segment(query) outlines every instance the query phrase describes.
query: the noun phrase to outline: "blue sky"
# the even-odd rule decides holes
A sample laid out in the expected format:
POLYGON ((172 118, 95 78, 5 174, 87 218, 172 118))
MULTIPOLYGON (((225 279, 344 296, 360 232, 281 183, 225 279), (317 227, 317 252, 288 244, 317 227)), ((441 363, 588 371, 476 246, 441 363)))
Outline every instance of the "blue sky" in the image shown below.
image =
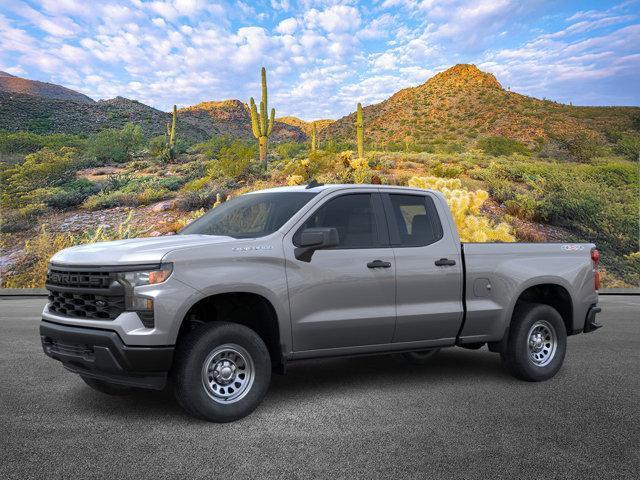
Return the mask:
POLYGON ((275 107, 278 115, 295 115, 304 119, 335 118, 353 111, 357 101, 367 104, 380 102, 401 88, 420 84, 436 73, 458 63, 473 63, 495 75, 504 87, 525 94, 580 105, 640 105, 640 5, 638 1, 461 0, 374 0, 369 2, 312 0, 212 1, 188 0, 143 1, 139 0, 92 1, 70 0, 0 0, 0 70, 24 77, 61 84, 98 99, 125 96, 167 111, 174 102, 182 107, 203 101, 236 98, 243 100, 259 95, 259 67, 267 66, 271 107, 275 107))

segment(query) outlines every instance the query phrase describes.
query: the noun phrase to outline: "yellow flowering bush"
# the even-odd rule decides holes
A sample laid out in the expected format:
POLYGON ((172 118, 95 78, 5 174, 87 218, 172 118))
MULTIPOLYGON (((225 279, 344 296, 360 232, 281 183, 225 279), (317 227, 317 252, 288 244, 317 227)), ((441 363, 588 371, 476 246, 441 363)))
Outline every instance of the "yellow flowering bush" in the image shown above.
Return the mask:
POLYGON ((305 182, 305 178, 301 175, 297 175, 295 174, 287 177, 287 185, 292 186, 301 185, 305 182))
POLYGON ((494 241, 511 242, 515 241, 510 225, 503 222, 496 224, 488 218, 481 215, 480 208, 489 196, 487 192, 483 190, 470 191, 463 188, 460 180, 429 176, 425 177, 413 177, 408 181, 409 186, 425 189, 439 190, 445 197, 450 208, 460 236, 460 240, 464 242, 487 242, 494 241))

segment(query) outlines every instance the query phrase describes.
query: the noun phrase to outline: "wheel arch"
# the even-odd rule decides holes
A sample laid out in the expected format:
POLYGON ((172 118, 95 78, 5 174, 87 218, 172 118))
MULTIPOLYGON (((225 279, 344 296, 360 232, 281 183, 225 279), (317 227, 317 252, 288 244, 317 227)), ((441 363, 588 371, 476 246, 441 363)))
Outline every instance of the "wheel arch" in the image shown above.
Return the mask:
POLYGON ((570 292, 570 286, 557 281, 545 281, 528 285, 521 288, 510 309, 508 320, 508 324, 510 327, 514 315, 515 309, 520 305, 527 303, 538 303, 547 305, 557 310, 563 320, 568 335, 571 335, 574 329, 574 302, 570 292))
POLYGON ((175 328, 174 337, 177 345, 185 334, 201 324, 216 321, 223 321, 241 324, 253 330, 261 337, 268 349, 274 370, 283 370, 289 345, 286 339, 290 337, 290 331, 284 332, 282 326, 289 323, 280 321, 283 313, 278 311, 273 300, 252 288, 237 288, 237 289, 213 292, 208 295, 204 294, 191 303, 175 328))

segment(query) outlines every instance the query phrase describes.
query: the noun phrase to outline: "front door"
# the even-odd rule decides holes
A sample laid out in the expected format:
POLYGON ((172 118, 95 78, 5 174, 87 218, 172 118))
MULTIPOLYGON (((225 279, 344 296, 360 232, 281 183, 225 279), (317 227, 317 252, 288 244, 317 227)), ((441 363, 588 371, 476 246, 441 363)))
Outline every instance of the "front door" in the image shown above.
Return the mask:
POLYGON ((391 343, 395 326, 395 272, 393 252, 389 245, 387 228, 380 196, 374 189, 364 191, 360 188, 357 193, 336 192, 329 197, 284 238, 287 282, 289 291, 293 344, 295 352, 382 344, 391 343), (303 229, 316 227, 332 227, 337 229, 339 237, 339 246, 315 251, 309 261, 299 260, 295 257, 296 242, 303 229))

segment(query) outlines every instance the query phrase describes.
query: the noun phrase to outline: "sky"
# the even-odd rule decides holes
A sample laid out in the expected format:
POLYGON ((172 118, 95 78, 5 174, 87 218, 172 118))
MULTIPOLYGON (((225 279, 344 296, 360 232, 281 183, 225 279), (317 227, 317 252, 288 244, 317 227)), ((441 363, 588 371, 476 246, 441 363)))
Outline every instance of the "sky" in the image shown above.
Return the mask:
POLYGON ((357 101, 366 105, 382 101, 401 88, 417 85, 456 63, 471 63, 495 75, 504 87, 528 95, 576 105, 640 105, 640 0, 621 1, 525 0, 373 0, 368 2, 317 0, 206 1, 202 0, 116 0, 112 1, 68 0, 0 0, 0 70, 19 76, 64 85, 98 100, 122 95, 166 111, 175 103, 180 107, 205 101, 235 98, 245 101, 260 94, 260 66, 267 67, 270 107, 275 107, 277 116, 294 115, 303 119, 336 118, 354 111, 357 101))

